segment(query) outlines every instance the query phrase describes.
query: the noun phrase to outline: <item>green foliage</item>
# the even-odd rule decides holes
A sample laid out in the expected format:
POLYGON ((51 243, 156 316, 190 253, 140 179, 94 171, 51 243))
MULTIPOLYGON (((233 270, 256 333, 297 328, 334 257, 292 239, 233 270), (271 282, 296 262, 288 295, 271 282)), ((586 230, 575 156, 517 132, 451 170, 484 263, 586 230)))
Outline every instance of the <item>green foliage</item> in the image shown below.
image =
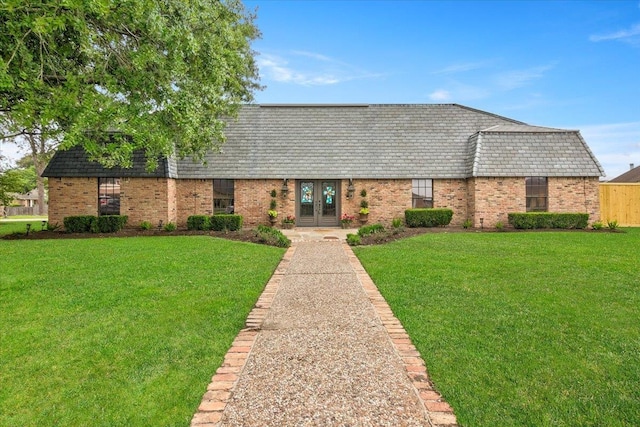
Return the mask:
POLYGON ((105 166, 130 165, 133 149, 145 150, 150 170, 157 166, 157 158, 176 152, 181 156, 191 156, 200 159, 207 150, 219 147, 223 141, 224 120, 236 116, 240 105, 253 100, 253 91, 259 88, 258 72, 250 42, 260 36, 252 14, 247 12, 240 0, 147 1, 123 0, 46 2, 7 0, 0 5, 0 112, 0 136, 12 134, 10 129, 42 130, 49 133, 64 132, 64 147, 83 145, 93 158, 101 161, 105 166), (109 133, 114 137, 102 144, 95 138, 109 133))
POLYGON ((346 235, 346 241, 349 246, 357 246, 361 244, 361 238, 359 235, 350 233, 346 235))
POLYGON ((80 216, 74 216, 64 217, 63 221, 64 227, 67 232, 74 233, 98 232, 97 217, 92 215, 84 215, 80 216))
POLYGON ((116 232, 120 230, 125 226, 129 216, 123 215, 104 215, 97 218, 97 228, 100 233, 112 233, 116 232))
POLYGON ((202 236, 166 236, 149 238, 67 239, 19 241, 0 241, 0 322, 2 326, 0 352, 0 426, 82 426, 103 427, 188 426, 212 375, 220 366, 226 353, 282 256, 282 249, 202 236), (34 410, 33 398, 46 390, 46 398, 39 401, 38 410, 34 410))
POLYGON ((49 222, 47 222, 46 227, 47 230, 50 231, 57 231, 59 228, 60 230, 60 225, 57 223, 53 224, 49 222))
POLYGON ((147 221, 142 221, 140 224, 140 229, 143 230, 149 230, 153 227, 152 226, 151 222, 147 221))
POLYGON ((617 220, 611 220, 607 221, 607 227, 611 230, 616 230, 618 227, 619 226, 617 220))
POLYGON ((508 221, 515 229, 537 229, 544 228, 567 229, 583 229, 587 227, 589 215, 586 213, 562 213, 540 212, 528 212, 524 213, 508 213, 508 221))
POLYGON ((237 231, 242 229, 243 219, 242 215, 232 214, 217 214, 210 217, 211 229, 215 231, 237 231))
POLYGON ((172 232, 176 230, 177 228, 175 224, 171 222, 170 222, 166 224, 165 224, 163 228, 165 232, 172 232))
POLYGON ((501 231, 505 230, 504 229, 504 225, 502 221, 497 221, 495 225, 496 230, 501 231))
POLYGON ((394 218, 392 221, 392 227, 396 229, 402 227, 403 223, 403 222, 402 218, 394 218))
POLYGON ((640 270, 638 266, 638 248, 640 244, 640 227, 623 233, 580 233, 557 231, 541 233, 429 233, 383 245, 353 248, 356 254, 421 354, 426 357, 430 379, 455 410, 459 425, 471 427, 490 426, 640 426, 640 402, 638 398, 640 339, 640 270))
POLYGON ((367 200, 363 199, 360 203, 360 207, 363 209, 367 209, 369 208, 369 204, 367 200))
POLYGON ((463 224, 463 228, 466 229, 468 229, 472 227, 473 223, 471 220, 472 219, 466 219, 463 224))
POLYGON ((270 192, 270 196, 273 198, 275 198, 277 195, 277 191, 274 189, 273 188, 270 192))
POLYGON ((6 192, 24 194, 36 188, 36 175, 35 168, 32 166, 25 169, 21 169, 17 168, 9 169, 0 175, 0 187, 6 192))
POLYGON ((256 230, 256 235, 262 243, 272 246, 287 248, 291 245, 291 242, 281 231, 274 228, 262 225, 259 225, 256 230))
POLYGON ((271 218, 277 218, 278 214, 279 213, 275 210, 269 210, 268 212, 268 216, 271 218))
POLYGON ((277 207, 277 203, 275 199, 271 199, 270 202, 270 210, 275 210, 277 207))
POLYGON ((601 230, 603 227, 603 223, 600 221, 594 221, 596 222, 592 223, 592 229, 595 230, 601 230))
POLYGON ((360 196, 364 198, 365 197, 367 197, 367 193, 366 189, 362 189, 360 193, 360 196))
POLYGON ((372 224, 370 225, 366 225, 359 228, 357 232, 360 237, 365 237, 376 233, 380 233, 384 231, 385 230, 383 225, 381 224, 372 224))
POLYGON ((187 230, 209 230, 211 227, 210 216, 204 215, 192 215, 187 218, 187 230))
POLYGON ((453 212, 451 209, 437 208, 421 208, 417 209, 410 209, 405 211, 405 222, 408 227, 430 227, 445 226, 449 224, 453 216, 453 212))

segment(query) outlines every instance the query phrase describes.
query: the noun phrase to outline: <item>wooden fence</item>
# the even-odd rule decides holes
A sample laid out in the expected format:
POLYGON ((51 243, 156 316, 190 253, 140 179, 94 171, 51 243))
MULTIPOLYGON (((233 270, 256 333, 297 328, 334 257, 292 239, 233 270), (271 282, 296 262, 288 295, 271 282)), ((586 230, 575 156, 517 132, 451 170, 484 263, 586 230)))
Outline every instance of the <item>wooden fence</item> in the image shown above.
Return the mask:
POLYGON ((620 226, 629 226, 640 227, 640 183, 600 183, 599 190, 599 195, 601 216, 601 220, 605 223, 610 220, 616 220, 620 226))

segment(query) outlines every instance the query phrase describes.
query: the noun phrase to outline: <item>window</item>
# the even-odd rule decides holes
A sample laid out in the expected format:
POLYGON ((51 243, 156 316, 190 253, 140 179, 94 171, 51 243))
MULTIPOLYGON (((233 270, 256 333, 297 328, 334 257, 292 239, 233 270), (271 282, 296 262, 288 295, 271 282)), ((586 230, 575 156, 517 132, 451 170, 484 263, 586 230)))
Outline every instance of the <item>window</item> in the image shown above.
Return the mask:
POLYGON ((234 213, 234 180, 230 179, 213 179, 213 208, 214 214, 225 213, 234 213))
POLYGON ((412 179, 412 208, 433 208, 433 180, 429 179, 412 179))
POLYGON ((99 215, 120 215, 120 178, 98 178, 98 189, 99 211, 99 215))
POLYGON ((526 187, 526 212, 547 211, 548 207, 547 200, 548 202, 548 192, 547 177, 525 177, 526 187))

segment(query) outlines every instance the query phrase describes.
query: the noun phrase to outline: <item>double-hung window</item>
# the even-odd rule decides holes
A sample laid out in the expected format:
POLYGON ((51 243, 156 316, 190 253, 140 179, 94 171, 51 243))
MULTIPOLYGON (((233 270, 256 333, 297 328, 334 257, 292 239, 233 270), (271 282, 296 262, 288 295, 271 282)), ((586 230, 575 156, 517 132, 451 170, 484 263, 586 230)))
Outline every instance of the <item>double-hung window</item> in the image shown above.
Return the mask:
POLYGON ((120 178, 98 178, 98 211, 100 216, 105 215, 120 215, 120 178))
POLYGON ((543 212, 548 210, 548 183, 546 177, 525 177, 526 189, 526 212, 543 212))
POLYGON ((213 179, 213 208, 214 214, 227 213, 227 214, 234 213, 234 179, 213 179))
POLYGON ((412 208, 433 208, 433 179, 412 179, 412 208))

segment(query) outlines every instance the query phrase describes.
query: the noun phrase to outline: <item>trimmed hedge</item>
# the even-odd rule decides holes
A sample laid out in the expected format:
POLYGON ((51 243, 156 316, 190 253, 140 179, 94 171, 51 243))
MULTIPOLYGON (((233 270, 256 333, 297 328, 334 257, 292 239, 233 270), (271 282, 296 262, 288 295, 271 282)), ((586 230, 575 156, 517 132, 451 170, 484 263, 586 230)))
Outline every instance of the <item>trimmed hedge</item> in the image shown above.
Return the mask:
POLYGON ((125 227, 128 217, 121 215, 107 215, 98 217, 91 215, 85 215, 83 216, 70 216, 63 219, 65 230, 71 233, 83 233, 87 232, 98 233, 111 233, 116 232, 125 227))
POLYGON ((112 233, 116 232, 120 230, 125 226, 129 216, 123 215, 105 215, 97 217, 97 228, 100 233, 112 233))
POLYGON ((64 217, 63 221, 64 227, 67 232, 74 233, 94 232, 98 232, 97 217, 92 215, 84 215, 82 216, 74 216, 64 217))
POLYGON ((210 217, 206 215, 193 215, 188 217, 187 222, 187 230, 208 230, 211 228, 210 217))
POLYGON ((453 212, 451 209, 441 208, 422 208, 418 209, 409 209, 405 211, 405 222, 407 226, 412 228, 419 227, 428 227, 447 226, 451 221, 453 216, 453 212))
POLYGON ((529 212, 525 213, 508 213, 508 223, 517 229, 540 229, 544 228, 565 229, 583 229, 587 227, 589 216, 587 213, 561 213, 539 212, 529 212))
POLYGON ((278 247, 287 248, 291 246, 291 242, 280 230, 270 227, 262 225, 258 225, 256 232, 256 236, 258 237, 259 241, 265 244, 278 247))
POLYGON ((241 215, 233 214, 218 214, 210 217, 210 226, 212 230, 217 231, 237 231, 241 229, 243 222, 243 218, 241 215))

